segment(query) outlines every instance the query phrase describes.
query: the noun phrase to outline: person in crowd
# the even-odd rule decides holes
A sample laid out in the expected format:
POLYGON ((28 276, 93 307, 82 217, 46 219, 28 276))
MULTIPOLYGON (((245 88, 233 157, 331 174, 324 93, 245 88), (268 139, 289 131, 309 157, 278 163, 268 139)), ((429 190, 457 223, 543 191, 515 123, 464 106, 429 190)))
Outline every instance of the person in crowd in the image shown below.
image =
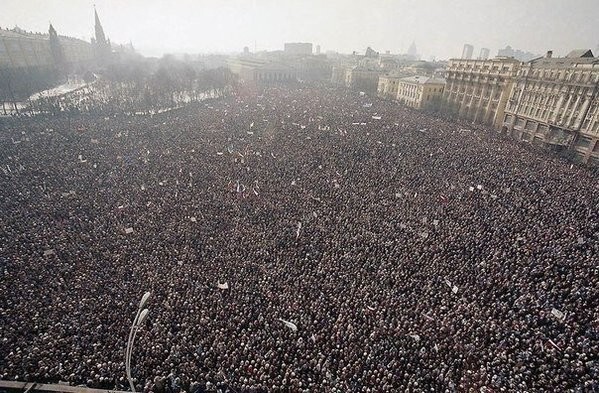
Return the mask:
POLYGON ((154 393, 247 392, 548 392, 599 392, 599 186, 597 172, 504 137, 487 128, 409 109, 396 103, 327 86, 302 84, 294 86, 268 86, 257 94, 238 93, 152 114, 125 104, 126 97, 86 95, 84 90, 47 104, 55 109, 32 117, 0 119, 0 341, 0 379, 67 383, 105 389, 128 389, 124 357, 129 331, 142 294, 150 290, 149 313, 137 334, 131 362, 136 389, 154 393))

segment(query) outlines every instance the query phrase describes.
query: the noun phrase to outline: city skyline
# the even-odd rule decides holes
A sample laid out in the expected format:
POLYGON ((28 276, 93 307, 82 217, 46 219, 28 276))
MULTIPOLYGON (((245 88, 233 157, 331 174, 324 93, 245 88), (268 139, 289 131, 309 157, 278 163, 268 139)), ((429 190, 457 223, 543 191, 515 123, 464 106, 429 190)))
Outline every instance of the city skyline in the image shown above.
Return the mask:
MULTIPOLYGON (((274 1, 258 0, 250 1, 232 0, 219 3, 181 1, 173 5, 160 1, 131 1, 97 0, 95 4, 107 35, 114 43, 127 43, 131 41, 140 53, 147 56, 160 56, 166 53, 220 53, 241 52, 245 45, 252 50, 280 50, 285 42, 302 41, 320 45, 323 52, 330 50, 347 53, 364 51, 369 45, 379 52, 405 53, 414 41, 422 58, 448 59, 459 56, 464 43, 472 44, 476 54, 482 47, 489 48, 492 56, 507 45, 517 49, 541 54, 552 49, 557 56, 563 56, 576 47, 596 50, 599 39, 599 26, 588 17, 599 12, 599 3, 591 0, 579 0, 568 3, 560 0, 546 1, 532 0, 520 5, 516 0, 504 1, 501 7, 489 8, 490 2, 475 2, 471 0, 456 0, 451 5, 432 0, 420 2, 405 0, 392 3, 381 1, 368 5, 362 3, 333 1, 325 3, 290 1, 280 6, 274 1)), ((61 0, 49 4, 35 0, 23 1, 7 0, 0 18, 0 26, 7 29, 16 26, 28 31, 46 32, 51 21, 59 34, 90 40, 93 34, 93 3, 89 1, 61 0)))

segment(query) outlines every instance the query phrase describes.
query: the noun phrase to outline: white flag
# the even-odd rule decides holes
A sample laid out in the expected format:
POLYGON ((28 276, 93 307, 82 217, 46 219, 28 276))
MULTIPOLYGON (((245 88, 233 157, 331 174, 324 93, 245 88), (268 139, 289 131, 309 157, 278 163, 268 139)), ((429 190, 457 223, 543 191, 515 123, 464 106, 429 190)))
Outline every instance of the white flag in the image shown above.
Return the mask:
POLYGON ((284 324, 294 332, 296 332, 298 330, 297 326, 293 323, 279 318, 279 321, 283 322, 284 324))
POLYGON ((125 229, 125 233, 128 234, 132 233, 134 231, 132 227, 129 227, 125 229))
POLYGON ((296 234, 296 239, 300 238, 299 237, 302 226, 302 223, 300 222, 298 222, 298 226, 296 234))
POLYGON ((417 334, 409 334, 409 336, 415 340, 417 342, 421 341, 420 340, 420 336, 417 334))
POLYGON ((551 311, 552 315, 561 321, 563 321, 565 318, 565 314, 559 310, 555 308, 554 307, 551 311))
POLYGON ((47 249, 49 250, 45 250, 43 254, 45 256, 54 255, 55 253, 54 249, 47 249))
POLYGON ((217 283, 217 287, 220 289, 225 290, 229 289, 229 286, 227 282, 222 283, 218 282, 220 283, 217 283))

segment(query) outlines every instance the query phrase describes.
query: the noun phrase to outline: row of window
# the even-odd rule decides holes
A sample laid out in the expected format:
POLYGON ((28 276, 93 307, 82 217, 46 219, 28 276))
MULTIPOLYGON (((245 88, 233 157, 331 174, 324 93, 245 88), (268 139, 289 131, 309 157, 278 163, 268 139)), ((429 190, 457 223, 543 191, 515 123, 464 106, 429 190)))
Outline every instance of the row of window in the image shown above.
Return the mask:
POLYGON ((590 71, 582 72, 574 72, 570 70, 556 70, 546 69, 544 70, 533 70, 532 72, 527 70, 523 71, 523 76, 527 76, 538 79, 546 79, 564 81, 575 83, 589 83, 593 81, 597 81, 598 76, 599 78, 599 73, 594 73, 590 71))

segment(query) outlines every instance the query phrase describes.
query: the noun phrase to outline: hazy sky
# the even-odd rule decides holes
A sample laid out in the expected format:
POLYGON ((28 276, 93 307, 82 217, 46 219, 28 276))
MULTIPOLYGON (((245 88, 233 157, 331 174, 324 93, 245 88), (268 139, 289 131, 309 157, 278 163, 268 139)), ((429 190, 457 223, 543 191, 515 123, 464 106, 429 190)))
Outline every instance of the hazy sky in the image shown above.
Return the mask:
POLYGON ((32 0, 0 0, 0 27, 17 26, 27 30, 47 32, 49 20, 60 34, 89 39, 93 34, 93 3, 96 6, 106 34, 113 42, 125 43, 131 40, 138 51, 145 55, 159 56, 166 52, 222 52, 241 51, 244 46, 261 50, 282 49, 284 42, 299 41, 320 44, 323 51, 334 50, 348 53, 354 50, 363 51, 368 45, 381 52, 404 53, 413 40, 424 59, 435 56, 439 59, 460 56, 464 42, 473 44, 477 55, 481 47, 490 47, 492 56, 508 44, 515 48, 542 54, 550 48, 559 56, 574 48, 596 48, 599 44, 599 0, 300 0, 32 0))

